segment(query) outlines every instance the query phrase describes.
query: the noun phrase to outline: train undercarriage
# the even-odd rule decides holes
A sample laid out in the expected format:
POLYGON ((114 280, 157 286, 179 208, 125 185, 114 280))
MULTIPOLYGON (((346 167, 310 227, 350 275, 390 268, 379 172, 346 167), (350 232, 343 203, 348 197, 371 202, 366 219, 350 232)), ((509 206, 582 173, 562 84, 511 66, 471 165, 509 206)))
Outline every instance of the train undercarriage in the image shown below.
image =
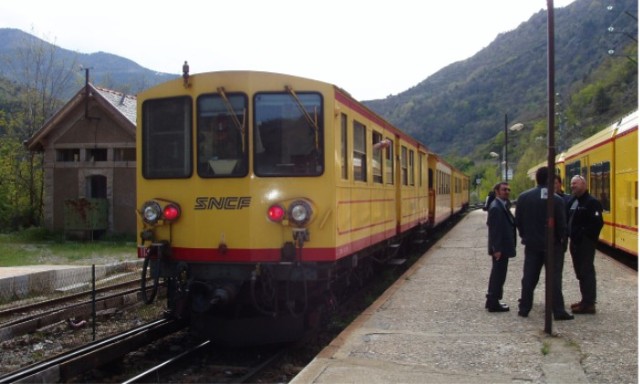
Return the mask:
MULTIPOLYGON (((329 263, 291 261, 272 263, 236 263, 216 264, 176 262, 171 260, 171 249, 168 243, 151 244, 146 250, 143 285, 157 287, 161 278, 167 285, 167 312, 170 317, 189 319, 192 332, 227 345, 240 346, 288 342, 300 339, 307 330, 315 328, 327 321, 338 305, 352 291, 361 287, 375 275, 376 270, 390 263, 398 263, 397 257, 405 245, 424 235, 423 231, 414 231, 413 235, 382 242, 338 261, 329 263)), ((150 302, 154 300, 155 294, 146 294, 145 301, 150 302)))

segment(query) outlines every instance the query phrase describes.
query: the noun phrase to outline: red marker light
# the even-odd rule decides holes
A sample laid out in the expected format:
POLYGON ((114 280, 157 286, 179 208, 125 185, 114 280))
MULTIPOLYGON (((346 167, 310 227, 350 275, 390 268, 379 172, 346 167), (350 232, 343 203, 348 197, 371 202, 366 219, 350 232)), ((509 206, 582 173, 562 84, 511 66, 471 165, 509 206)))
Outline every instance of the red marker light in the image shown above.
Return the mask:
POLYGON ((172 204, 168 204, 168 205, 164 207, 163 214, 163 218, 168 221, 173 221, 177 220, 180 216, 180 208, 176 205, 172 204))
POLYGON ((272 221, 277 222, 282 221, 285 215, 285 211, 284 208, 279 205, 274 205, 270 207, 269 208, 267 214, 268 218, 272 221))

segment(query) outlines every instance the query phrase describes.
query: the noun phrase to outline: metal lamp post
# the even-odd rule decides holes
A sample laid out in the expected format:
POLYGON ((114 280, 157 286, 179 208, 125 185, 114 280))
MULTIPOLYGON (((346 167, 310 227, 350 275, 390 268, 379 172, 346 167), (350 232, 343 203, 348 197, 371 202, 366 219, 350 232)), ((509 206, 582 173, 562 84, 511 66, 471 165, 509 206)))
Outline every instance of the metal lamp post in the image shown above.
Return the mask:
POLYGON ((519 131, 524 128, 524 124, 520 123, 513 124, 512 126, 508 128, 508 116, 506 113, 504 116, 504 132, 505 136, 504 151, 505 176, 504 180, 508 182, 509 181, 508 170, 509 170, 508 163, 508 131, 519 131))

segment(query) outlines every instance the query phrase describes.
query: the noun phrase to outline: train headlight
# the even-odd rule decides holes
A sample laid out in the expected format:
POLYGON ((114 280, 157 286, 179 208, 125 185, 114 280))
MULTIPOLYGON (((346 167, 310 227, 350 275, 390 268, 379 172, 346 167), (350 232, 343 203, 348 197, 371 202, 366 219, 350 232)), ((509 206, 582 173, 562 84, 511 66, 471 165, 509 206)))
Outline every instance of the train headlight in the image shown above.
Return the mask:
POLYGON ((302 226, 308 223, 311 218, 312 214, 312 210, 310 205, 308 202, 301 200, 296 200, 290 204, 288 212, 288 217, 291 222, 298 226, 302 226))
POLYGON ((159 204, 155 201, 148 201, 143 204, 142 211, 143 220, 149 224, 153 224, 157 223, 160 219, 162 214, 162 209, 159 204))
POLYGON ((269 220, 276 222, 281 222, 284 218, 285 214, 285 210, 281 205, 277 204, 276 204, 269 207, 267 213, 269 220))

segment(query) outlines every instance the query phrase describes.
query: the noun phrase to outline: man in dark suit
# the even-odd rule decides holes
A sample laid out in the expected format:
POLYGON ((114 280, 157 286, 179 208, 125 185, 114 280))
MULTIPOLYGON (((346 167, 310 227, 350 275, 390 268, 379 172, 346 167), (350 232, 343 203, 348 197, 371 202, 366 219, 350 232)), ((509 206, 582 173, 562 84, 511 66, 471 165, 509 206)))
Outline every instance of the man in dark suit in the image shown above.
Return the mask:
POLYGON ((503 286, 506 279, 509 258, 516 256, 516 230, 514 218, 509 209, 510 202, 509 201, 510 189, 508 183, 504 182, 500 182, 494 186, 493 190, 495 197, 488 209, 487 222, 489 235, 488 236, 488 252, 492 257, 492 267, 488 287, 487 299, 485 307, 490 312, 505 312, 510 310, 507 305, 500 302, 503 295, 503 286))
POLYGON ((571 305, 572 313, 577 314, 595 314, 596 292, 596 273, 594 263, 596 246, 600 232, 604 224, 602 215, 603 209, 601 202, 589 194, 586 181, 582 176, 576 175, 571 180, 571 186, 573 197, 569 202, 569 219, 568 230, 571 241, 570 250, 573 262, 575 274, 578 279, 582 300, 571 305))
POLYGON ((537 186, 520 194, 517 200, 515 219, 519 234, 525 247, 525 256, 522 281, 521 295, 518 316, 527 317, 533 305, 534 291, 537 285, 542 267, 546 260, 547 217, 546 208, 548 198, 554 198, 554 218, 555 222, 554 251, 553 301, 552 306, 555 320, 570 320, 574 318, 571 314, 567 313, 564 307, 564 300, 562 292, 562 274, 564 263, 564 242, 566 238, 565 204, 562 198, 556 194, 547 190, 546 186, 549 173, 547 167, 540 167, 536 173, 537 186))

